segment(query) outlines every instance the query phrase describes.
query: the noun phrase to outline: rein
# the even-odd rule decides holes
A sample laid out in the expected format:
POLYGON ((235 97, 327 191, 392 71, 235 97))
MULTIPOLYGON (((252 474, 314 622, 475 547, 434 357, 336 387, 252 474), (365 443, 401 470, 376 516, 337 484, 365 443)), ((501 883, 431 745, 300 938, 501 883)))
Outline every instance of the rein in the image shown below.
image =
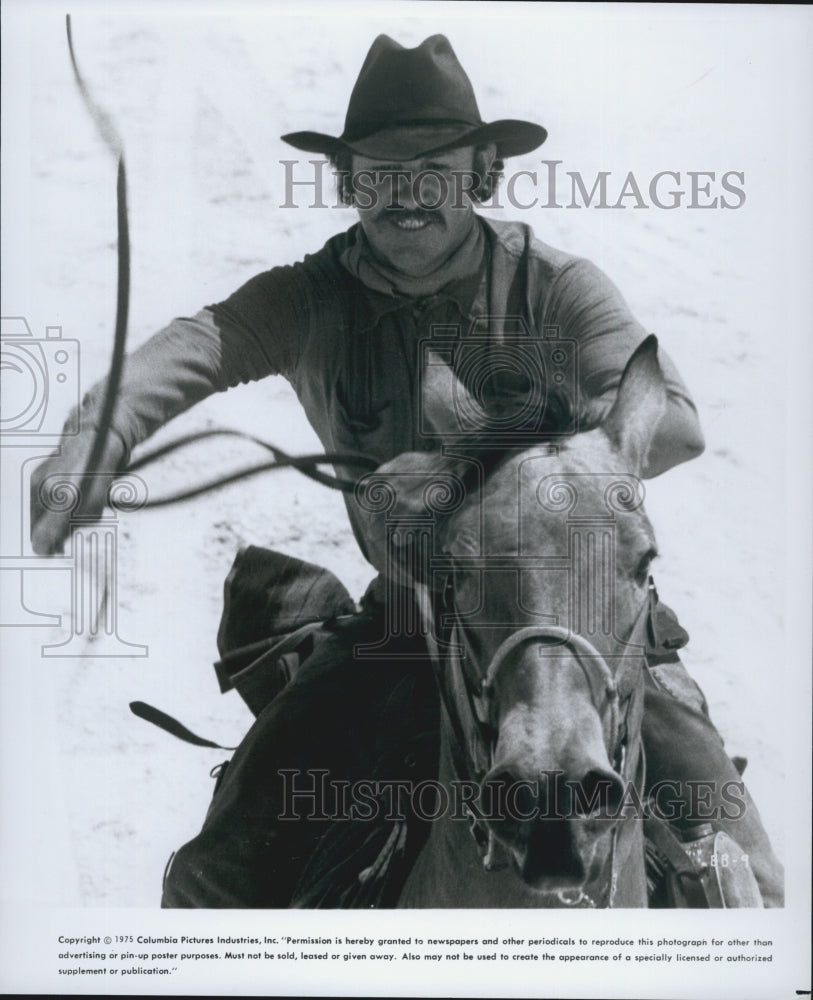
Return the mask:
POLYGON ((179 438, 142 456, 128 466, 127 472, 134 472, 183 447, 214 437, 236 437, 256 444, 274 455, 274 461, 254 465, 163 497, 153 498, 144 503, 145 508, 165 506, 185 501, 263 472, 285 468, 294 468, 309 478, 327 487, 349 493, 355 492, 356 481, 320 472, 317 467, 324 464, 355 466, 368 472, 378 469, 378 462, 360 453, 329 452, 299 456, 291 456, 277 446, 258 437, 238 430, 223 428, 209 430, 192 433, 179 438))

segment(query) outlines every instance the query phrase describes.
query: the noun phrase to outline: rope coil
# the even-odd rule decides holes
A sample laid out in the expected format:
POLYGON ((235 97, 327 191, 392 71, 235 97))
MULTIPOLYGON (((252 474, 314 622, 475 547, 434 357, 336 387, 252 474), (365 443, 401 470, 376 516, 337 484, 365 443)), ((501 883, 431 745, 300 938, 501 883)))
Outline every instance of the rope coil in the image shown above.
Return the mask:
MULTIPOLYGON (((119 393, 125 360, 131 277, 130 272, 130 245, 126 171, 123 140, 111 117, 94 98, 82 75, 75 55, 70 14, 65 18, 68 48, 77 88, 105 146, 117 160, 117 287, 114 344, 101 408, 92 445, 83 472, 88 478, 98 472, 112 424, 114 412, 119 393)), ((145 503, 144 508, 165 506, 191 499, 221 487, 272 469, 291 467, 325 486, 345 492, 353 492, 356 481, 319 472, 317 466, 327 464, 354 466, 367 471, 374 471, 378 464, 365 455, 338 453, 294 457, 268 442, 237 430, 216 429, 184 436, 139 458, 125 471, 135 471, 184 446, 215 436, 235 436, 251 441, 274 454, 275 460, 242 469, 168 496, 155 498, 145 503)))

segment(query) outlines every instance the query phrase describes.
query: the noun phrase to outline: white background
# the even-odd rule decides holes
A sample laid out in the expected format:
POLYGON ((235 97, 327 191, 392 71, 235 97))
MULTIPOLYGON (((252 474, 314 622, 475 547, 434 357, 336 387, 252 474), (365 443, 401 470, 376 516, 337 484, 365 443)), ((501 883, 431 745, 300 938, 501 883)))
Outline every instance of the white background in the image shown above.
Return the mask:
MULTIPOLYGON (((508 169, 540 170, 543 157, 590 178, 607 169, 614 192, 631 170, 644 190, 657 171, 698 171, 724 172, 744 172, 746 204, 736 209, 660 209, 510 209, 500 214, 530 223, 544 242, 593 259, 618 284, 635 314, 672 355, 696 401, 707 440, 705 456, 648 484, 647 506, 663 554, 656 567, 659 590, 693 636, 684 660, 705 691, 730 752, 749 757, 748 783, 788 872, 788 908, 767 914, 613 914, 457 915, 453 925, 514 926, 561 934, 569 920, 640 934, 643 927, 746 928, 776 940, 778 965, 712 976, 686 969, 675 982, 655 969, 614 987, 627 995, 784 996, 804 983, 809 913, 809 611, 811 158, 813 19, 806 8, 756 6, 295 4, 227 5, 179 3, 71 7, 77 57, 88 84, 123 136, 129 170, 133 263, 130 345, 135 347, 172 318, 219 300, 260 270, 299 259, 354 219, 347 209, 284 209, 282 160, 298 156, 278 136, 305 128, 339 134, 354 79, 373 37, 383 30, 407 46, 444 31, 472 79, 484 120, 513 116, 543 122, 551 136, 539 151, 509 162, 508 169)), ((55 934, 116 925, 158 935, 166 926, 208 926, 213 916, 158 913, 161 875, 168 854, 198 830, 212 790, 207 773, 225 754, 187 747, 130 716, 128 701, 146 699, 227 746, 238 741, 251 718, 236 695, 220 696, 211 667, 224 576, 239 544, 267 545, 329 567, 359 596, 372 572, 355 550, 339 495, 282 472, 183 506, 121 518, 118 628, 123 639, 149 645, 148 657, 43 659, 39 648, 66 637, 66 628, 3 629, 2 642, 2 928, 8 943, 0 979, 5 989, 53 988, 55 934)), ((99 140, 72 81, 61 6, 16 2, 3 7, 3 315, 24 315, 38 337, 51 324, 80 342, 82 392, 103 374, 109 361, 115 298, 115 164, 99 140)), ((205 402, 161 435, 217 424, 242 427, 297 453, 318 445, 289 387, 276 378, 205 402)), ((178 458, 147 474, 150 490, 158 494, 256 457, 250 448, 225 443, 178 458)), ((247 925, 316 927, 412 927, 409 914, 228 914, 216 916, 221 934, 247 925)), ((570 968, 565 979, 479 978, 460 992, 523 995, 600 995, 608 989, 570 968)), ((26 602, 38 611, 67 616, 71 601, 65 572, 41 570, 26 577, 26 602)), ((272 991, 381 991, 338 967, 327 985, 302 975, 272 991)), ((225 988, 234 969, 159 986, 181 992, 225 988)), ((460 983, 413 983, 402 970, 386 992, 450 992, 460 983)), ((450 918, 421 914, 418 925, 448 927, 450 918)), ((4 478, 4 507, 21 486, 4 478)))

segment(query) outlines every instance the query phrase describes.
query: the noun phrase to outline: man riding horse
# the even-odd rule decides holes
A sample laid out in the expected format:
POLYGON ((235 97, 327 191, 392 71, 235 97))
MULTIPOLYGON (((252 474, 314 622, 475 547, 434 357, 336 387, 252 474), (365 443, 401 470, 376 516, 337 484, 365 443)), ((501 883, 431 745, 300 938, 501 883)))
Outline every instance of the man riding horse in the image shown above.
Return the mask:
MULTIPOLYGON (((353 90, 341 137, 303 131, 282 137, 297 149, 329 156, 340 177, 341 198, 357 209, 358 222, 301 262, 260 273, 225 300, 173 322, 129 357, 103 460, 104 471, 125 469, 131 450, 171 418, 216 391, 278 373, 289 379, 327 452, 357 452, 383 464, 404 453, 440 447, 421 421, 425 344, 441 331, 473 330, 505 349, 507 328, 576 345, 560 388, 588 402, 598 417, 612 406, 626 362, 645 334, 608 278, 595 265, 544 245, 525 224, 484 220, 473 208, 491 197, 506 158, 530 152, 547 138, 542 126, 519 120, 482 121, 469 80, 445 36, 435 35, 409 50, 383 34, 374 41, 353 90)), ((291 806, 285 775, 329 772, 348 778, 366 775, 373 759, 392 777, 414 777, 415 759, 428 772, 416 732, 436 726, 434 694, 426 682, 419 639, 398 639, 380 662, 353 660, 359 633, 336 633, 307 660, 295 679, 264 709, 223 775, 201 833, 177 852, 165 878, 163 905, 173 907, 275 907, 289 905, 306 859, 325 826, 283 820, 291 806)), ((739 776, 707 714, 705 699, 674 651, 686 641, 685 633, 661 604, 651 623, 643 733, 649 781, 707 782, 718 791, 739 776)), ((669 397, 642 474, 650 478, 702 453, 704 444, 693 402, 670 359, 660 352, 669 397)), ((68 515, 40 507, 36 490, 48 474, 83 470, 105 386, 99 384, 84 398, 79 438, 66 438, 59 452, 36 471, 32 494, 32 540, 39 553, 58 552, 68 531, 68 515)), ((715 818, 748 855, 766 905, 782 905, 783 875, 748 793, 740 819, 715 818)), ((376 638, 389 599, 411 599, 385 579, 388 566, 357 496, 345 493, 350 522, 363 553, 382 572, 365 596, 367 638, 376 638)), ((510 360, 507 368, 497 365, 475 390, 510 408, 528 387, 510 360)), ((83 513, 101 514, 106 491, 89 491, 83 513)))

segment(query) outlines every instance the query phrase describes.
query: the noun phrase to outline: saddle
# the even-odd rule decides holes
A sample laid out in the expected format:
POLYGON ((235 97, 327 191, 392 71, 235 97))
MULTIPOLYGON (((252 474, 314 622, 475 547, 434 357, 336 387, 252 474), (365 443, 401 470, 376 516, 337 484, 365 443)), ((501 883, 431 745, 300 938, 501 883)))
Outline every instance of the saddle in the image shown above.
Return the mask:
POLYGON ((217 638, 220 659, 214 665, 221 692, 236 690, 256 717, 295 675, 300 665, 313 652, 316 634, 342 617, 357 615, 357 607, 343 584, 328 570, 272 550, 249 545, 239 551, 224 584, 224 606, 217 638))

